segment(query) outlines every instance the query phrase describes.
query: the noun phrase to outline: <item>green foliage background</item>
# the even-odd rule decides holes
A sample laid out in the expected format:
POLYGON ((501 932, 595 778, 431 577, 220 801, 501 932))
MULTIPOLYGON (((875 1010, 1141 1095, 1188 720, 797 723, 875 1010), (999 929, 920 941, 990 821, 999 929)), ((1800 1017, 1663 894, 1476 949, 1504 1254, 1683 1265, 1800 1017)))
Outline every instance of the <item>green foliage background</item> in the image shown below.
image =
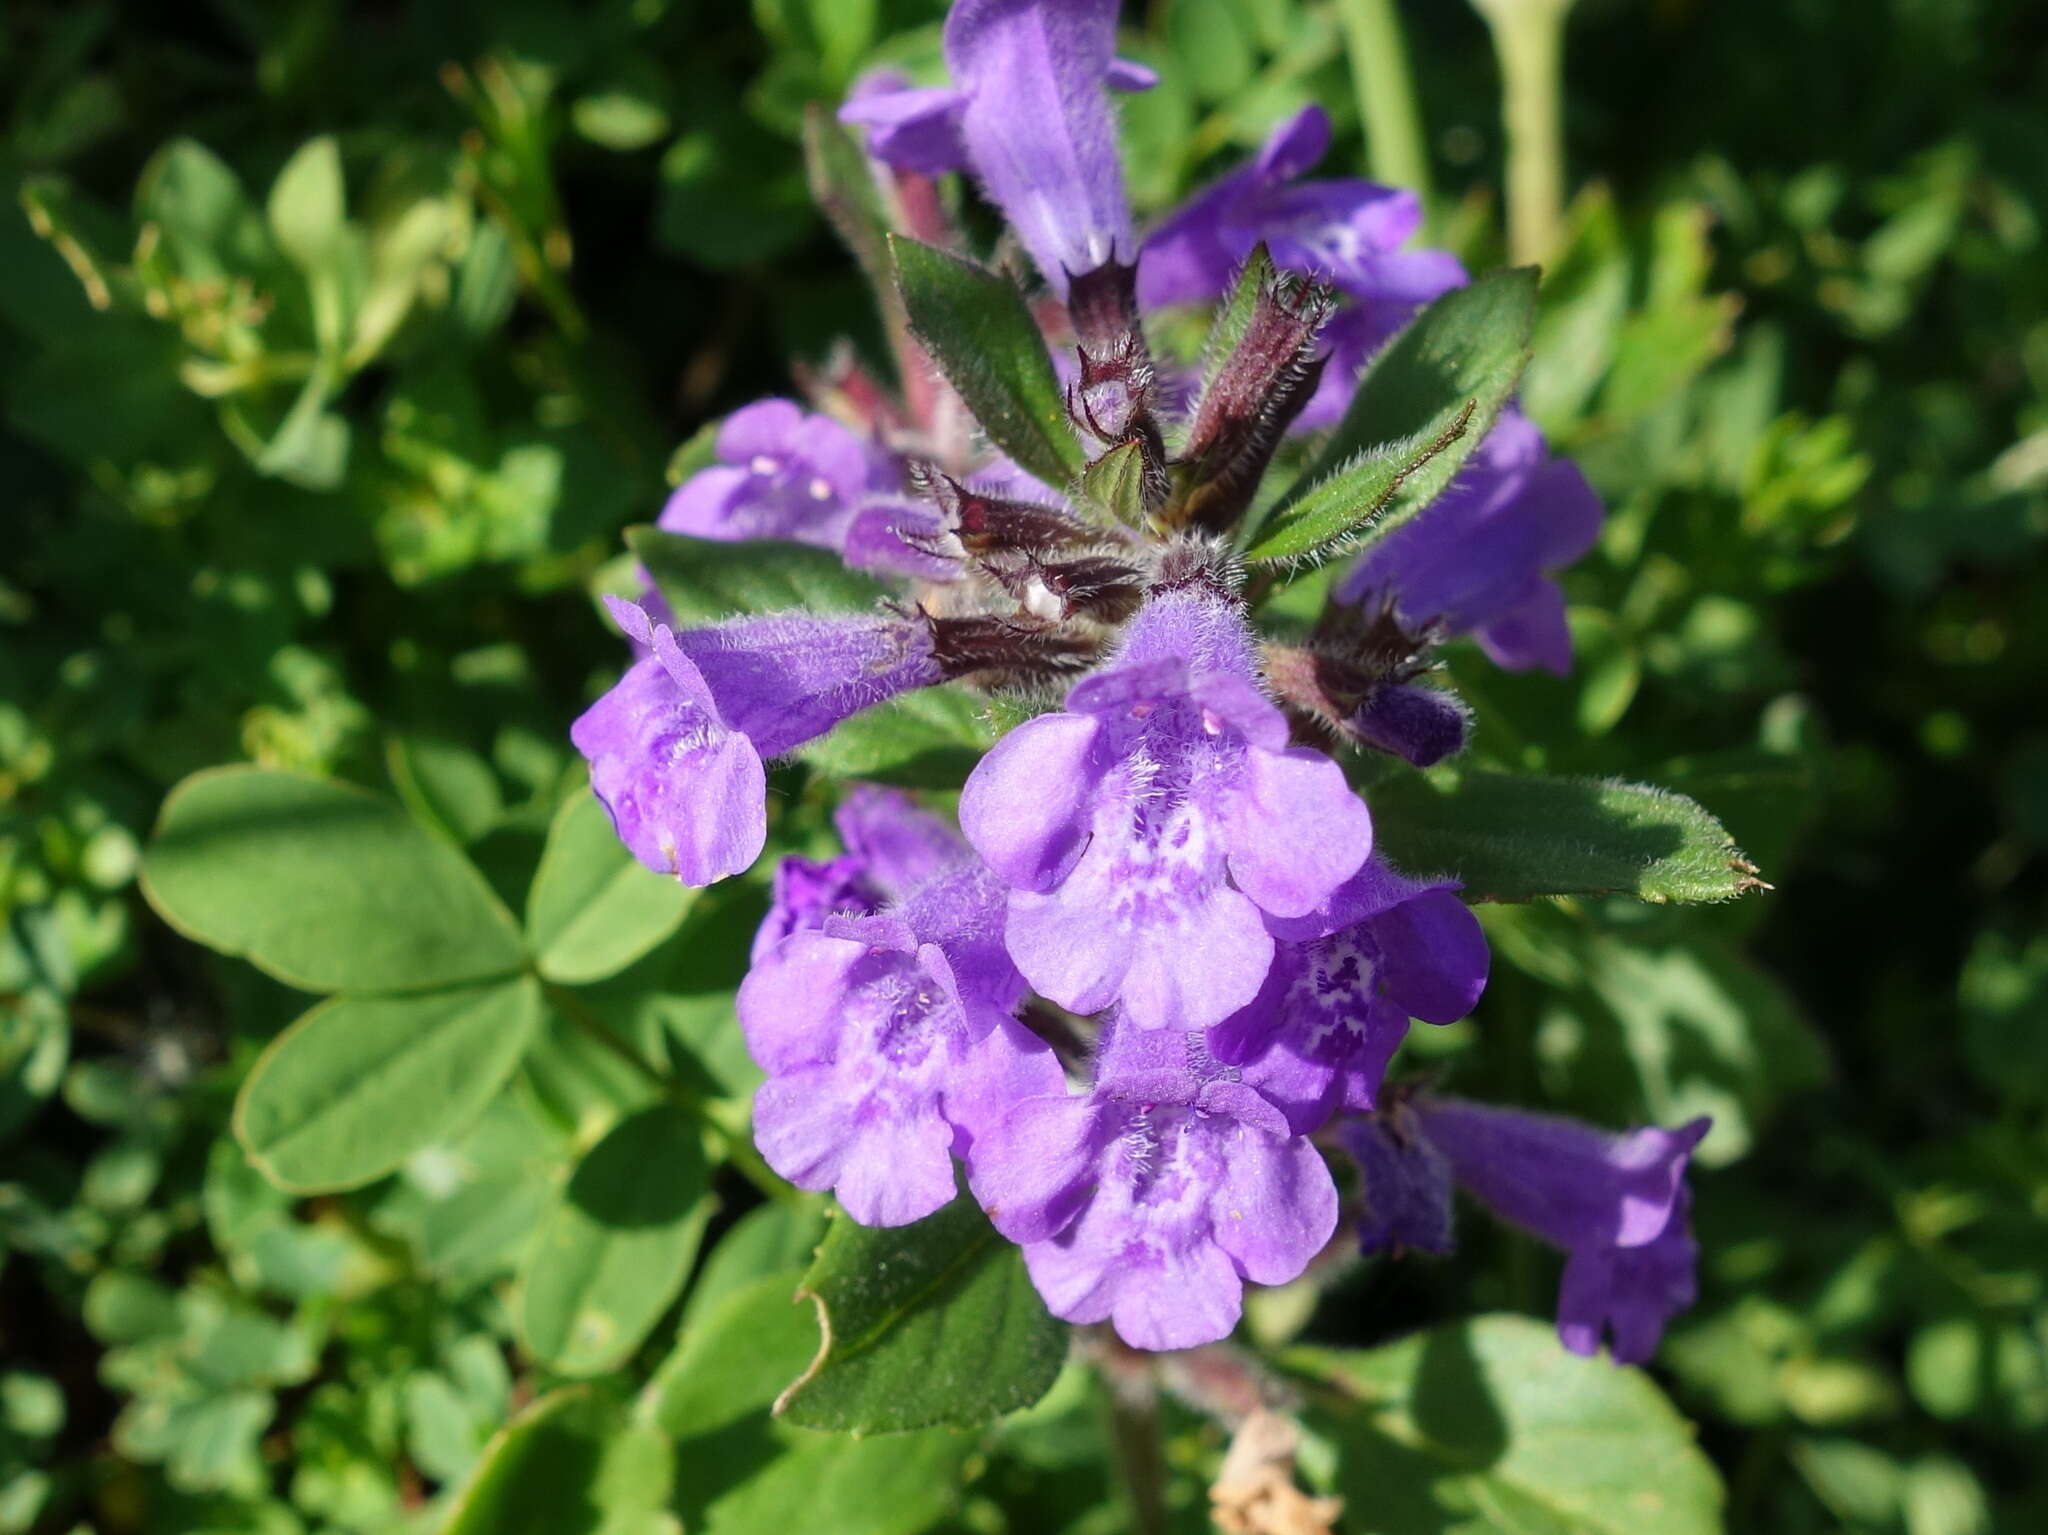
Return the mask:
MULTIPOLYGON (((341 5, 14 3, 0 33, 0 497, 0 1531, 438 1530, 489 1438, 526 1407, 463 1502, 459 1529, 772 1529, 834 1509, 832 1529, 1116 1530, 1093 1386, 1075 1371, 998 1434, 822 1438, 761 1416, 812 1346, 781 1306, 819 1235, 810 1205, 765 1203, 738 1170, 748 1072, 729 1014, 758 887, 675 901, 631 890, 574 812, 566 724, 620 660, 588 597, 698 425, 875 332, 869 296, 805 192, 800 114, 875 60, 930 61, 933 0, 341 5), (139 855, 169 787, 196 769, 245 761, 373 787, 485 871, 474 917, 545 981, 468 976, 461 1006, 381 994, 400 972, 311 978, 359 1020, 533 1039, 514 1093, 386 1179, 374 1128, 337 1135, 362 1172, 300 1199, 265 1182, 307 1144, 284 1119, 230 1133, 231 1104, 305 996, 173 933, 137 892, 139 855), (555 1193, 606 1161, 675 1168, 668 1207, 583 1231, 590 1205, 555 1193), (537 1240, 588 1254, 567 1297, 512 1280, 537 1240), (578 1333, 579 1306, 635 1322, 620 1339, 578 1333), (603 1497, 535 1506, 530 1487, 588 1485, 603 1497)), ((1726 1480, 1728 1528, 1951 1534, 2048 1526, 2038 1444, 2048 1424, 2048 560, 2048 17, 2024 0, 1581 0, 1569 28, 1567 130, 1576 197, 1547 283, 1523 403, 1593 477, 1611 511, 1602 545, 1567 578, 1582 664, 1569 683, 1452 663, 1480 715, 1480 765, 1668 784, 1716 812, 1776 889, 1704 912, 1575 900, 1486 909, 1497 977, 1475 1019, 1418 1041, 1473 1089, 1612 1120, 1717 1115, 1697 1193, 1704 1290, 1653 1371, 1726 1480)), ((1475 1220, 1454 1263, 1380 1265, 1258 1302, 1250 1333, 1289 1344, 1319 1413, 1344 1392, 1378 1404, 1371 1422, 1316 1420, 1304 1469, 1348 1496, 1358 1529, 1614 1529, 1596 1495, 1549 1486, 1540 1390, 1558 1356, 1506 1317, 1428 1334, 1456 1347, 1370 1346, 1481 1311, 1548 1313, 1554 1260, 1475 1220)), ((1365 165, 1337 5, 1168 0, 1128 16, 1165 83, 1125 107, 1135 197, 1156 211, 1315 98, 1339 124, 1329 172, 1365 165)), ((1437 188, 1436 233, 1479 270, 1502 263, 1497 77, 1485 26, 1461 5, 1403 7, 1437 188)), ((1165 1410, 1174 1520, 1193 1528, 1220 1441, 1188 1384, 1165 1410)), ((1630 1376, 1568 1374, 1623 1456, 1665 1409, 1630 1376)), ((789 840, 823 824, 799 775, 789 840)))

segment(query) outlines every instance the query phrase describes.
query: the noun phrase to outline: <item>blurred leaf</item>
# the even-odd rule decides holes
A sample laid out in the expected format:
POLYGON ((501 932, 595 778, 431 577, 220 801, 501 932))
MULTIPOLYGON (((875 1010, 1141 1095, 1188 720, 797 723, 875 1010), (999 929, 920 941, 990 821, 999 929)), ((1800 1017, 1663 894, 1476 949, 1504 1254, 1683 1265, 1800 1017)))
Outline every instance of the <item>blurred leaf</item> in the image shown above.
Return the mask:
MULTIPOLYGON (((719 1488, 690 1528, 708 1535, 782 1535, 808 1527, 821 1510, 831 1510, 831 1535, 915 1535, 933 1528, 958 1501, 963 1463, 974 1450, 973 1438, 943 1429, 865 1439, 789 1431, 789 1438, 775 1441, 782 1452, 762 1463, 744 1462, 719 1468, 738 1478, 718 1477, 719 1488)), ((703 1505, 685 1489, 686 1518, 703 1505)))
POLYGON ((797 606, 823 612, 857 612, 869 610, 888 593, 870 577, 848 569, 836 555, 824 550, 775 541, 716 542, 667 533, 650 526, 629 528, 625 537, 668 603, 678 627, 694 627, 744 615, 780 612, 797 606))
POLYGON ((1363 375, 1344 417, 1313 467, 1288 491, 1244 553, 1253 561, 1294 561, 1370 544, 1394 531, 1439 496, 1494 423, 1527 363, 1537 290, 1535 269, 1521 268, 1490 274, 1435 301, 1375 357, 1363 375))
POLYGON ((520 1278, 520 1332, 528 1349, 552 1368, 567 1375, 592 1375, 615 1369, 633 1353, 679 1291, 712 1209, 699 1126, 682 1108, 664 1102, 622 1120, 582 1158, 530 1247, 520 1278))
POLYGON ((1548 895, 1626 894, 1648 902, 1725 901, 1755 883, 1726 830, 1697 803, 1681 795, 1643 785, 1467 771, 1437 779, 1407 773, 1374 789, 1370 797, 1381 845, 1398 866, 1416 872, 1446 873, 1461 880, 1469 900, 1525 901, 1548 895))
POLYGON ((640 1413, 679 1441, 710 1433, 764 1411, 811 1366, 821 1339, 815 1309, 799 1292, 802 1272, 794 1269, 762 1275, 725 1292, 709 1307, 691 1312, 675 1349, 655 1373, 642 1398, 640 1413))
POLYGON ((657 1429, 627 1422, 619 1409, 586 1386, 559 1390, 535 1402, 493 1439, 470 1478, 457 1495, 439 1535, 680 1535, 681 1525, 665 1510, 673 1478, 670 1447, 657 1429))
POLYGON ((142 888, 152 905, 177 930, 304 989, 420 987, 508 974, 520 969, 524 953, 518 930, 471 864, 389 802, 343 784, 253 767, 229 766, 186 778, 166 799, 142 867, 142 888))
POLYGON ((1500 1315, 1441 1325, 1383 1348, 1359 1352, 1303 1348, 1284 1353, 1284 1362, 1343 1395, 1309 1414, 1309 1424, 1338 1447, 1332 1481, 1350 1509, 1366 1510, 1375 1535, 1442 1535, 1454 1515, 1459 1529, 1563 1535, 1719 1535, 1723 1487, 1687 1425, 1644 1373, 1564 1352, 1550 1328, 1522 1317, 1500 1315))
POLYGON ((645 868, 621 844, 603 805, 587 788, 574 791, 555 816, 527 904, 527 938, 542 976, 570 986, 597 981, 617 973, 673 934, 682 923, 697 891, 645 868))
POLYGON ((963 1195, 943 1210, 909 1226, 890 1229, 862 1227, 837 1217, 803 1282, 802 1292, 816 1303, 823 1339, 816 1360, 777 1400, 776 1414, 795 1424, 863 1434, 939 1426, 974 1427, 1034 1403, 1049 1390, 1066 1356, 1067 1327, 1046 1311, 1015 1247, 997 1234, 972 1198, 963 1195))
POLYGON ((339 996, 312 1009, 267 1048, 243 1083, 236 1105, 235 1133, 252 1158, 280 1186, 307 1192, 356 1187, 385 1175, 422 1147, 467 1128, 516 1067, 541 1019, 539 987, 530 977, 397 997, 339 996))
POLYGON ((483 757, 452 743, 418 735, 393 735, 386 740, 386 763, 399 797, 417 819, 443 832, 458 845, 473 842, 487 831, 503 812, 503 802, 496 775, 483 757))
POLYGON ((661 186, 655 225, 660 244, 714 271, 730 271, 770 260, 804 239, 814 227, 814 215, 802 173, 784 146, 737 115, 719 118, 716 127, 698 127, 674 140, 660 161, 661 186))
POLYGON ((1083 469, 1086 457, 1066 412, 1064 395, 1042 337, 1022 295, 1008 277, 901 235, 889 239, 898 285, 913 333, 995 444, 1027 472, 1054 487, 1063 486, 1083 469))

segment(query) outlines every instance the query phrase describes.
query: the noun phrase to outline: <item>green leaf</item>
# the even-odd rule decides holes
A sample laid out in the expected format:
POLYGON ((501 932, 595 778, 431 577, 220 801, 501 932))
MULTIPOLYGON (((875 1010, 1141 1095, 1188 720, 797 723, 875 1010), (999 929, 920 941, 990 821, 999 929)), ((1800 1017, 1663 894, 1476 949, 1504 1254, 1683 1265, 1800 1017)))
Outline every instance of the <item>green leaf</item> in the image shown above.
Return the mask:
POLYGON ((1072 480, 1084 467, 1085 455, 1066 412, 1064 395, 1039 330, 1021 293, 1007 277, 901 235, 889 241, 895 265, 896 281, 914 335, 995 444, 1032 475, 1058 488, 1072 480))
POLYGON ((1352 1510, 1369 1510, 1373 1535, 1439 1535, 1449 1528, 1506 1535, 1719 1535, 1724 1492, 1712 1465, 1695 1444, 1692 1429, 1643 1373, 1564 1352, 1550 1328, 1526 1318, 1502 1315, 1443 1325, 1374 1351, 1295 1350, 1283 1362, 1336 1392, 1308 1415, 1309 1427, 1335 1444, 1334 1487, 1352 1510))
POLYGON ((554 819, 527 901, 527 938, 542 976, 569 985, 598 981, 618 973, 674 933, 682 923, 697 892, 640 864, 621 844, 604 807, 587 788, 579 788, 563 804, 554 819))
POLYGON ((254 274, 274 264, 277 255, 263 221, 233 171, 217 155, 193 139, 176 138, 152 155, 137 185, 136 217, 160 229, 168 255, 182 276, 195 281, 254 274))
POLYGON ((332 136, 320 136, 305 143, 283 167, 271 189, 267 207, 268 221, 277 244, 302 270, 311 271, 332 260, 345 228, 344 188, 338 145, 332 136))
MULTIPOLYGON (((350 311, 365 276, 359 237, 347 224, 342 170, 337 143, 330 135, 309 140, 288 161, 273 184, 267 204, 267 218, 278 247, 305 276, 317 342, 323 355, 338 355, 353 325, 350 311)), ((332 421, 345 432, 347 423, 340 418, 320 416, 321 422, 332 421)), ((313 450, 303 449, 290 454, 294 464, 313 450)), ((281 430, 270 451, 283 455, 277 444, 287 435, 281 430)), ((286 473, 285 469, 259 464, 267 472, 286 473)), ((328 486, 301 478, 311 489, 328 486)))
POLYGON ((820 771, 835 777, 922 788, 957 788, 998 737, 989 718, 986 700, 958 686, 939 686, 912 692, 848 718, 827 735, 798 749, 798 757, 820 771))
POLYGON ((1049 1390, 1066 1356, 1066 1327, 1049 1314, 1031 1283, 1018 1250, 996 1233, 974 1201, 964 1197, 924 1220, 899 1228, 868 1228, 838 1217, 803 1282, 803 1292, 815 1302, 824 1337, 807 1372, 777 1399, 776 1413, 794 1424, 866 1433, 944 1426, 973 1427, 1032 1404, 1049 1390))
POLYGON ((697 1122, 679 1106, 664 1101, 618 1122, 584 1157, 536 1235, 520 1274, 520 1332, 529 1351, 561 1374, 587 1375, 615 1369, 638 1347, 681 1288, 710 1213, 709 1176, 697 1122))
POLYGON ((664 1435, 650 1425, 629 1423, 620 1409, 587 1387, 571 1387, 541 1398, 493 1438, 459 1495, 439 1535, 678 1535, 681 1527, 666 1509, 673 1482, 672 1451, 664 1435))
POLYGON ((889 593, 871 578, 846 568, 838 556, 817 548, 775 541, 716 542, 667 533, 647 525, 628 528, 625 541, 647 570, 682 628, 712 623, 739 615, 777 612, 798 607, 820 612, 856 612, 868 610, 889 593))
POLYGON ((640 1412, 679 1441, 718 1430, 765 1410, 806 1370, 818 1352, 820 1337, 815 1309, 798 1294, 802 1272, 794 1269, 766 1274, 732 1289, 687 1321, 676 1349, 661 1366, 642 1397, 640 1412))
POLYGON ((1436 499, 1492 426, 1527 362, 1538 284, 1533 267, 1490 274, 1437 300, 1373 360, 1319 462, 1289 491, 1245 553, 1253 561, 1297 561, 1384 537, 1436 499))
POLYGON ((1143 528, 1147 522, 1145 499, 1145 460, 1142 443, 1132 441, 1114 448, 1087 464, 1078 481, 1081 497, 1106 512, 1128 528, 1143 528))
POLYGON ((481 755, 433 737, 391 736, 386 743, 386 764, 400 799, 417 819, 443 832, 457 844, 467 844, 482 836, 503 814, 503 801, 496 775, 481 755))
POLYGON ((964 1463, 977 1447, 972 1437, 944 1430, 868 1439, 790 1433, 785 1451, 763 1465, 749 1458, 720 1468, 742 1472, 735 1485, 720 1488, 699 1517, 686 1488, 684 1512, 691 1530, 710 1535, 787 1535, 793 1531, 829 1528, 831 1535, 919 1535, 936 1527, 958 1501, 964 1463), (829 1511, 829 1524, 820 1524, 821 1511, 829 1511))
POLYGON ((525 957, 519 931, 476 870, 455 850, 417 824, 396 805, 352 787, 299 774, 239 766, 206 770, 180 783, 166 799, 140 874, 143 891, 158 914, 182 934, 249 961, 280 980, 308 990, 417 988, 506 975, 518 971, 525 957))
POLYGON ((244 1081, 235 1106, 235 1136, 266 1175, 283 1187, 309 1193, 358 1187, 390 1172, 417 1150, 465 1130, 509 1077, 539 1025, 542 1011, 538 984, 528 977, 395 997, 339 996, 312 1009, 269 1045, 244 1081))
POLYGON ((1622 782, 1466 771, 1429 777, 1406 774, 1375 789, 1370 796, 1380 845, 1397 865, 1416 873, 1446 873, 1463 881, 1467 900, 1523 901, 1559 895, 1621 894, 1656 903, 1698 903, 1729 899, 1757 886, 1756 875, 1719 822, 1695 801, 1670 791, 1622 782))

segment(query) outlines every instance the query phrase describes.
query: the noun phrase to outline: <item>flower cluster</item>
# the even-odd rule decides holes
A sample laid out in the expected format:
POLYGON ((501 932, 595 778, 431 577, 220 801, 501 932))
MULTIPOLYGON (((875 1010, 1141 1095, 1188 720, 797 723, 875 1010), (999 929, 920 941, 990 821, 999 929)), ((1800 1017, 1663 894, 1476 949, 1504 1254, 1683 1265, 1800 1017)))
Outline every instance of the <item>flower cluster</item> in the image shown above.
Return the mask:
POLYGON ((1366 361, 1428 301, 1467 279, 1450 255, 1404 248, 1420 222, 1414 197, 1358 180, 1302 180, 1327 147, 1328 121, 1313 107, 1278 128, 1258 157, 1140 236, 1124 199, 1110 92, 1153 83, 1116 56, 1113 0, 958 0, 944 29, 947 85, 863 80, 841 115, 864 130, 877 193, 900 229, 958 247, 931 178, 964 172, 1002 213, 1048 290, 1037 309, 1080 440, 1140 464, 1140 516, 1113 518, 1070 485, 1044 484, 976 438, 964 406, 899 325, 900 398, 848 360, 809 378, 818 412, 770 399, 726 419, 712 465, 680 485, 658 522, 675 535, 809 544, 894 587, 870 612, 759 614, 679 628, 656 594, 611 609, 640 658, 572 730, 622 840, 647 866, 700 885, 745 871, 765 847, 768 762, 913 689, 963 685, 1026 715, 974 767, 951 823, 896 791, 857 785, 838 809, 841 856, 783 859, 738 1004, 745 1040, 762 1071, 754 1133, 769 1165, 867 1224, 910 1223, 956 1197, 956 1165, 1055 1313, 1153 1349, 1199 1345, 1236 1325, 1243 1284, 1289 1282, 1336 1238, 1344 1204, 1321 1147, 1344 1145, 1362 1177, 1350 1214, 1366 1249, 1448 1250, 1452 1182, 1570 1252, 1560 1316, 1567 1346, 1640 1359, 1691 1290, 1683 1169, 1704 1124, 1619 1137, 1384 1082, 1412 1020, 1447 1024, 1472 1010, 1487 980, 1488 947, 1454 881, 1396 869, 1375 849, 1372 815, 1335 754, 1363 747, 1427 765, 1464 747, 1467 711, 1427 675, 1438 644, 1468 633, 1502 666, 1567 669, 1571 645, 1553 572, 1585 551, 1600 523, 1592 492, 1525 419, 1505 412, 1448 492, 1344 574, 1309 640, 1283 645, 1259 634, 1233 543, 1287 439, 1340 418, 1366 361), (1270 273, 1226 349, 1198 369, 1152 354, 1147 314, 1223 298, 1252 259, 1270 273))

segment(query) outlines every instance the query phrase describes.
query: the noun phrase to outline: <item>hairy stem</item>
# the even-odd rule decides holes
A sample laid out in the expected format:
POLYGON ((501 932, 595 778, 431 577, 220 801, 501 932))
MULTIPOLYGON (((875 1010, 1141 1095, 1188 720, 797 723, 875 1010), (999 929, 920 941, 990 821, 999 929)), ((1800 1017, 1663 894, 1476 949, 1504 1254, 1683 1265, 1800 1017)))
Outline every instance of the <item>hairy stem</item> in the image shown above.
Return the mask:
POLYGON ((1374 179, 1393 186, 1413 189, 1429 213, 1433 200, 1428 155, 1396 0, 1339 0, 1336 9, 1344 32, 1353 82, 1366 134, 1369 168, 1374 179))

